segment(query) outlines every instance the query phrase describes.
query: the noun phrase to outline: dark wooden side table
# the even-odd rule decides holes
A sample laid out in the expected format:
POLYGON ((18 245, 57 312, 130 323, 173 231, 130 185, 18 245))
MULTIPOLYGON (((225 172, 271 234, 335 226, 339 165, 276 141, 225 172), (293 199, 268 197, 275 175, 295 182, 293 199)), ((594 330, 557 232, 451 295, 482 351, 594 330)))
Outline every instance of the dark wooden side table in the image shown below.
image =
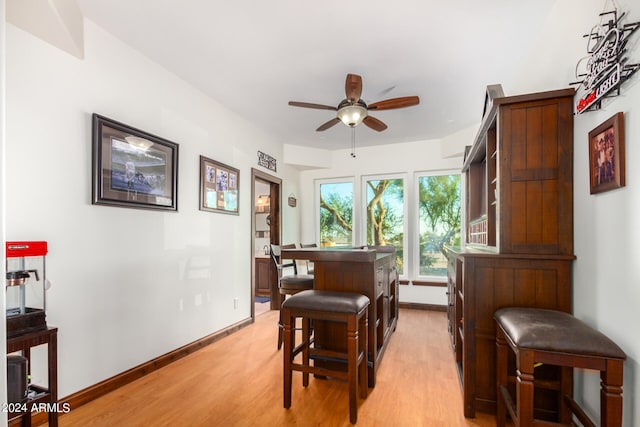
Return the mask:
POLYGON ((9 420, 19 417, 21 417, 21 426, 31 426, 31 416, 35 410, 38 411, 43 410, 48 412, 48 423, 49 427, 58 427, 57 390, 57 328, 52 327, 43 330, 31 332, 13 337, 7 339, 7 354, 19 351, 21 351, 23 356, 28 360, 29 372, 31 368, 31 361, 30 356, 32 347, 47 344, 48 350, 48 387, 44 387, 32 384, 31 383, 28 390, 36 392, 36 396, 27 400, 26 404, 27 412, 10 412, 8 416, 9 420))

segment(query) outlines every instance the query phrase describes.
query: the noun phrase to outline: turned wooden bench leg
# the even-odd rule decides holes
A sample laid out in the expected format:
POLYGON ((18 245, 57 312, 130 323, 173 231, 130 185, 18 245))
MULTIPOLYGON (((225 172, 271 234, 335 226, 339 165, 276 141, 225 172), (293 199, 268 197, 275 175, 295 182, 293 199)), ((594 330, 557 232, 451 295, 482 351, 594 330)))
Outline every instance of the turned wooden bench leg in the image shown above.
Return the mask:
MULTIPOLYGON (((312 334, 311 327, 311 322, 310 318, 302 318, 302 343, 304 346, 302 352, 303 365, 308 366, 310 365, 310 356, 311 334, 312 334)), ((309 383, 309 372, 305 371, 303 374, 303 387, 308 387, 309 383)))
POLYGON ((534 413, 534 359, 534 352, 526 350, 519 350, 516 356, 517 363, 516 378, 517 417, 519 422, 519 427, 530 427, 533 425, 534 413))
POLYGON ((290 310, 285 309, 281 309, 280 313, 280 317, 283 321, 283 326, 281 329, 283 333, 284 355, 283 371, 284 387, 284 408, 291 408, 292 386, 292 371, 291 367, 292 361, 292 350, 295 345, 294 340, 295 327, 291 323, 296 321, 292 318, 290 310))
POLYGON ((621 426, 622 410, 623 401, 622 396, 623 374, 623 361, 618 359, 607 359, 605 370, 601 371, 601 388, 600 393, 601 415, 601 427, 621 426))
POLYGON ((497 377, 496 402, 497 406, 496 411, 496 427, 504 427, 506 423, 506 417, 507 411, 506 402, 503 396, 503 393, 508 390, 508 356, 509 348, 505 339, 503 332, 498 328, 496 339, 497 348, 496 353, 497 357, 496 362, 497 377))
POLYGON ((358 327, 359 323, 357 318, 354 316, 349 316, 347 323, 347 361, 349 396, 349 402, 350 422, 354 425, 357 421, 357 400, 358 374, 359 368, 357 364, 359 345, 358 327))
POLYGON ((562 366, 560 369, 560 391, 558 394, 559 422, 570 426, 573 416, 571 409, 565 403, 565 396, 569 398, 573 398, 573 368, 568 366, 562 366))
POLYGON ((367 360, 368 338, 368 334, 366 333, 368 330, 368 313, 360 318, 360 323, 359 330, 366 332, 359 335, 359 340, 360 348, 359 350, 362 355, 363 359, 359 366, 359 381, 360 397, 364 399, 368 397, 368 367, 367 360))

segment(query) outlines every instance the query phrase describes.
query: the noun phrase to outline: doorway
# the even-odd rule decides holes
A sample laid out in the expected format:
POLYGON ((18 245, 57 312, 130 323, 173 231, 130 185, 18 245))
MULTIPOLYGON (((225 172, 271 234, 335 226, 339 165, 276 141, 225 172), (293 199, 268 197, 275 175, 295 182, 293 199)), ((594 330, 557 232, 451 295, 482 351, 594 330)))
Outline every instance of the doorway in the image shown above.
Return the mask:
POLYGON ((252 250, 251 258, 252 272, 252 294, 254 302, 252 310, 252 316, 273 309, 278 309, 280 296, 277 290, 277 273, 270 255, 270 244, 280 244, 280 214, 281 186, 282 180, 276 177, 252 168, 252 242, 251 246, 252 250))

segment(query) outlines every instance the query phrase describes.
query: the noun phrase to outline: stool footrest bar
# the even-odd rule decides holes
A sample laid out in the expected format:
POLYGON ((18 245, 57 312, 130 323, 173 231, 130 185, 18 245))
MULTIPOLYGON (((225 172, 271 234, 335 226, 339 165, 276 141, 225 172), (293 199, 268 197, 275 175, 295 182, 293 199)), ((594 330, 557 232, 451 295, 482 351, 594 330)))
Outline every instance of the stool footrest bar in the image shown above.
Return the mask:
POLYGON ((500 388, 500 392, 505 402, 506 407, 512 420, 516 420, 517 418, 516 410, 516 406, 507 388, 503 385, 501 385, 500 388))
POLYGON ((586 413, 582 409, 570 396, 564 395, 564 399, 565 403, 571 411, 578 419, 583 425, 585 427, 596 427, 596 426, 586 413))
POLYGON ((312 366, 302 365, 303 364, 291 363, 291 370, 298 371, 304 373, 317 375, 321 376, 341 379, 345 380, 349 379, 346 371, 344 372, 312 366))

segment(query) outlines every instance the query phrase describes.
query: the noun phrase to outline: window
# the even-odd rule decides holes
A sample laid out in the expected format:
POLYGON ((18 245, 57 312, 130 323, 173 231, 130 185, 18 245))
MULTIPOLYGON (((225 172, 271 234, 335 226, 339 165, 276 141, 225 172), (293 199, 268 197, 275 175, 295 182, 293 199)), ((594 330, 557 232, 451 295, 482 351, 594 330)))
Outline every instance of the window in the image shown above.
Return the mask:
POLYGON ((320 208, 320 242, 321 246, 348 246, 353 245, 353 182, 335 181, 337 182, 323 182, 319 184, 320 208))
POLYGON ((441 251, 443 244, 459 246, 461 218, 460 201, 460 174, 447 172, 436 175, 424 173, 416 174, 415 180, 406 180, 404 175, 390 175, 362 176, 362 188, 355 188, 353 180, 343 178, 318 181, 319 207, 319 241, 321 246, 390 245, 396 246, 398 273, 407 279, 440 282, 446 279, 447 271, 446 259, 441 251))
POLYGON ((391 245, 396 246, 399 275, 404 273, 404 241, 405 227, 404 178, 390 178, 388 179, 368 179, 364 181, 366 198, 365 214, 366 218, 366 245, 391 245))
POLYGON ((447 274, 447 261, 441 251, 443 245, 448 244, 456 246, 460 246, 460 175, 428 175, 418 176, 418 204, 419 264, 418 275, 441 278, 445 278, 447 274))

